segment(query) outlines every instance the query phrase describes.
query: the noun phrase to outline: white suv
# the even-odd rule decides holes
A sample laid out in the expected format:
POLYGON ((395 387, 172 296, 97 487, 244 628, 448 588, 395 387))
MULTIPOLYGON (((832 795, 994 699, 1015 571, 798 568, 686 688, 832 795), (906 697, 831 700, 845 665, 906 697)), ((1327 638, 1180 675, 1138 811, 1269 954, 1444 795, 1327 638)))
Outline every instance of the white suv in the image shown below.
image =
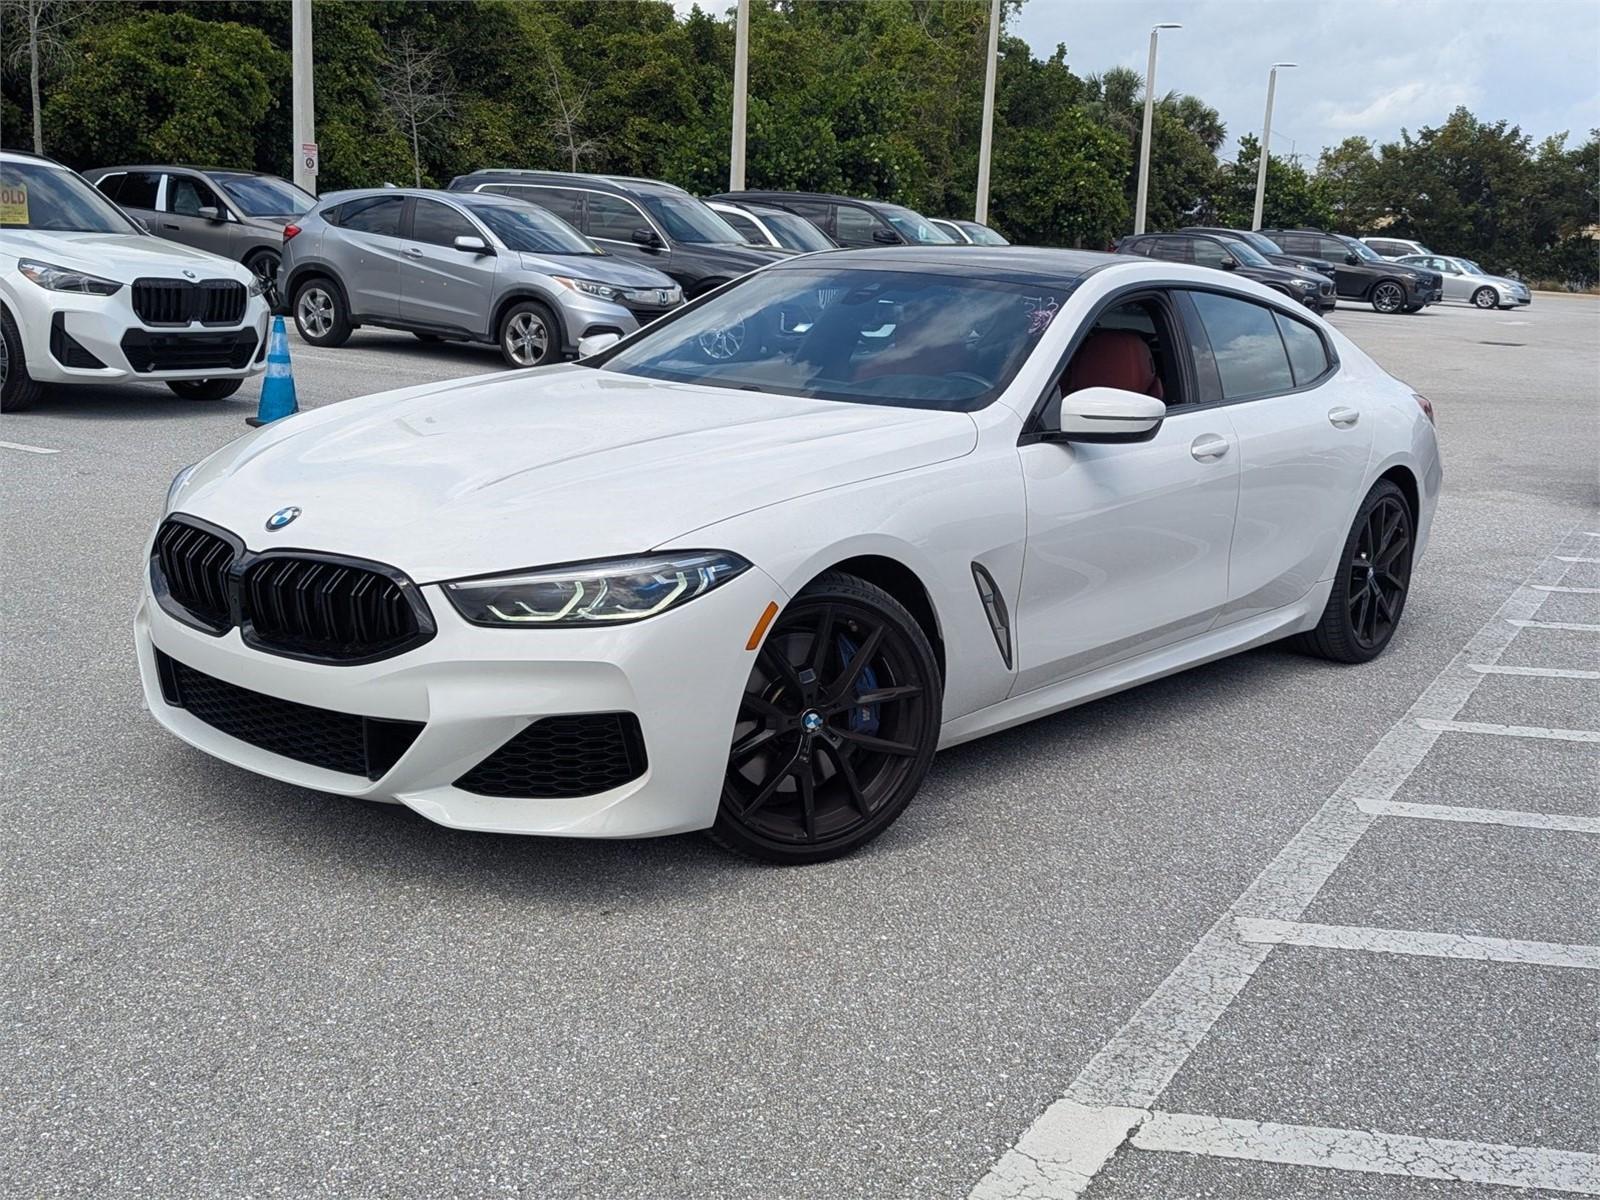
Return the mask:
POLYGON ((237 391, 244 379, 264 369, 269 310, 259 280, 242 264, 150 235, 73 171, 50 160, 18 152, 0 152, 0 411, 16 411, 35 399, 41 384, 101 384, 144 380, 164 382, 180 397, 219 400, 237 391))

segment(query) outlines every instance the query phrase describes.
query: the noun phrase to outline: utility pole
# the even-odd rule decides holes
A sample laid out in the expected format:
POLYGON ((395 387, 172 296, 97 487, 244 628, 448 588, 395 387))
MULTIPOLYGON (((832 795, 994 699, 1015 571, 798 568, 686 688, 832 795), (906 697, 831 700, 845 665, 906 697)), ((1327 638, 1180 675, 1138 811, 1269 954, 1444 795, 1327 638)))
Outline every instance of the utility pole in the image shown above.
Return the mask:
POLYGON ((985 85, 984 91, 976 199, 974 220, 979 224, 987 224, 997 75, 998 43, 1002 0, 992 0, 988 32, 985 85))
POLYGON ((732 112, 732 133, 730 163, 729 191, 736 192, 744 190, 746 183, 746 141, 749 43, 750 0, 738 0, 735 27, 736 36, 732 112))
POLYGON ((1251 230, 1258 230, 1262 227, 1265 189, 1270 148, 1271 125, 1274 101, 1276 75, 1279 68, 1293 68, 1298 64, 1290 62, 1274 63, 1270 71, 1262 138, 1259 155, 1258 174, 1251 230))
POLYGON ((319 162, 316 142, 314 106, 312 35, 312 0, 292 0, 291 12, 292 90, 293 182, 304 190, 315 193, 319 162))
POLYGON ((1145 99, 1137 192, 1135 223, 1133 233, 1137 235, 1145 232, 1154 104, 1158 34, 1161 29, 1181 29, 1181 23, 1160 23, 1151 28, 1145 82, 1145 99))

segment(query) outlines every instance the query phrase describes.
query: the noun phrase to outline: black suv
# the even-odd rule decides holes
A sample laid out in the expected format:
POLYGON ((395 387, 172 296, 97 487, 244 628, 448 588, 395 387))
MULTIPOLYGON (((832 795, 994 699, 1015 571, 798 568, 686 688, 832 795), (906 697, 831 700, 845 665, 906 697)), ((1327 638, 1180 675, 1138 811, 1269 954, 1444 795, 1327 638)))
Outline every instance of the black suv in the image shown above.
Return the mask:
POLYGON ((911 244, 956 244, 954 239, 939 229, 927 218, 906 207, 890 203, 829 194, 773 191, 744 191, 716 195, 709 199, 738 203, 756 203, 774 206, 804 216, 841 246, 851 248, 911 244))
POLYGON ((1124 238, 1117 244, 1117 252, 1214 268, 1249 278, 1317 311, 1325 311, 1337 307, 1333 281, 1307 268, 1275 266, 1242 239, 1178 231, 1178 233, 1140 235, 1124 238))
POLYGON ((1296 267, 1309 267, 1331 280, 1335 279, 1335 268, 1333 262, 1312 255, 1288 254, 1274 241, 1260 232, 1220 227, 1188 226, 1179 231, 1185 233, 1201 233, 1236 239, 1244 241, 1270 262, 1278 265, 1296 267))
POLYGON ((1442 276, 1438 273, 1385 260, 1356 238, 1314 230, 1268 230, 1261 231, 1290 254, 1309 254, 1328 259, 1334 264, 1336 288, 1338 297, 1368 301, 1374 310, 1381 313, 1414 312, 1442 298, 1442 276))
POLYGON ((684 190, 666 182, 626 177, 510 169, 483 169, 451 179, 450 190, 497 193, 530 202, 558 216, 610 252, 664 272, 680 284, 686 297, 695 297, 740 275, 791 255, 791 251, 752 247, 713 210, 684 190))

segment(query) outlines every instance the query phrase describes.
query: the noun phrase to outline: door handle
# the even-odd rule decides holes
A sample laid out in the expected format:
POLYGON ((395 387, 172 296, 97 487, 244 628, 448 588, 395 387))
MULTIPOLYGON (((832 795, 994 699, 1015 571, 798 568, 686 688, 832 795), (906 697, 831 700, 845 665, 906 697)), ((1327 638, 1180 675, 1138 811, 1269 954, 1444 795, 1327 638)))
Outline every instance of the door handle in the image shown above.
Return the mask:
POLYGON ((1338 428, 1351 428, 1357 424, 1360 414, 1358 410, 1347 407, 1335 407, 1329 411, 1328 418, 1331 424, 1338 428))
POLYGON ((175 223, 166 223, 164 222, 162 227, 171 230, 179 230, 180 226, 175 223))
POLYGON ((1216 434, 1204 434, 1194 440, 1191 445, 1191 455, 1198 461, 1210 461, 1219 459, 1225 455, 1229 447, 1228 440, 1216 434))
POLYGON ((422 257, 423 253, 421 249, 416 247, 407 247, 403 249, 402 253, 409 257, 418 258, 422 257))

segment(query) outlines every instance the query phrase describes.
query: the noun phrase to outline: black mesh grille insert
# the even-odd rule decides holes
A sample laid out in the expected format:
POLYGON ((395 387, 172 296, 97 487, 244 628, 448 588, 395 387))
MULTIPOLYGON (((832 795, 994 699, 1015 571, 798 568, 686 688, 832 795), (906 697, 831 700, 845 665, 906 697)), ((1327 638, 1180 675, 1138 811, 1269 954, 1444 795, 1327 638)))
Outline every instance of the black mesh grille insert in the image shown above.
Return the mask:
POLYGON ((231 623, 228 595, 228 572, 234 561, 234 547, 219 535, 194 526, 169 520, 162 525, 155 539, 154 555, 161 579, 171 600, 202 624, 215 631, 225 630, 231 623))
POLYGON ((537 720, 456 781, 456 787, 479 795, 524 798, 558 798, 594 795, 638 778, 646 768, 645 748, 638 720, 631 712, 552 716, 537 720))
POLYGON ((318 708, 265 695, 213 678, 157 651, 156 656, 164 698, 217 730, 269 752, 332 771, 378 780, 397 762, 424 728, 422 723, 369 718, 318 708))
POLYGON ((138 328, 130 328, 123 335, 120 345, 131 367, 138 372, 219 369, 237 370, 248 366, 258 346, 256 331, 248 328, 221 333, 154 333, 138 328))
POLYGON ((186 325, 195 320, 210 325, 236 324, 242 319, 248 301, 244 284, 229 280, 208 280, 196 282, 174 279, 144 279, 135 280, 131 290, 134 312, 148 325, 186 325))
POLYGON ((398 583, 388 576, 356 566, 321 559, 271 556, 262 558, 245 569, 241 591, 241 611, 250 624, 249 641, 321 658, 350 659, 384 654, 415 641, 421 632, 416 613, 398 583))

